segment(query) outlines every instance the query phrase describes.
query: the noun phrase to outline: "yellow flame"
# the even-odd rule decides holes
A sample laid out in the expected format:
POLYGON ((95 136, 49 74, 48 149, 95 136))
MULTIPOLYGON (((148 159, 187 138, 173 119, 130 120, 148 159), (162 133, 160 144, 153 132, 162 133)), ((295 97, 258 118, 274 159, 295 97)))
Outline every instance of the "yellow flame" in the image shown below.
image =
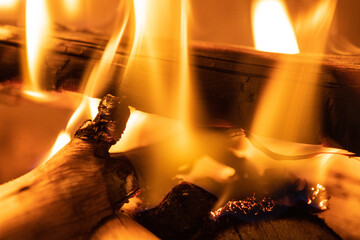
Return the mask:
POLYGON ((281 0, 256 0, 253 5, 252 16, 253 28, 253 32, 255 44, 256 49, 263 51, 285 53, 294 54, 299 53, 299 51, 295 35, 285 6, 281 0))
POLYGON ((64 3, 65 8, 70 15, 72 16, 76 14, 80 7, 80 0, 63 0, 63 5, 64 3))
MULTIPOLYGON (((181 154, 189 156, 195 152, 194 146, 192 144, 193 139, 191 125, 194 115, 198 116, 199 113, 194 111, 197 105, 194 99, 191 81, 192 79, 189 73, 188 48, 188 36, 187 32, 189 12, 189 4, 188 0, 176 0, 172 1, 164 0, 133 0, 135 23, 134 41, 127 67, 126 67, 121 88, 133 84, 141 86, 144 91, 138 93, 150 99, 147 103, 153 112, 165 114, 172 117, 178 121, 176 127, 178 134, 174 141, 169 142, 167 146, 163 148, 154 150, 154 159, 159 159, 168 154, 174 149, 178 149, 181 154)), ((184 156, 183 158, 177 157, 163 165, 163 172, 167 168, 175 168, 183 163, 179 161, 190 161, 188 157, 184 156)), ((155 172, 148 174, 156 176, 155 172)), ((159 195, 155 190, 153 195, 159 195)))
POLYGON ((60 133, 51 151, 51 154, 46 158, 48 159, 63 147, 70 141, 70 135, 81 123, 90 118, 94 119, 98 112, 98 104, 101 101, 93 96, 105 95, 104 91, 108 85, 111 78, 110 73, 110 69, 119 44, 121 40, 128 20, 130 8, 127 1, 121 1, 117 10, 117 16, 115 28, 106 46, 99 63, 93 68, 87 81, 83 98, 78 108, 74 112, 67 125, 65 131, 60 133))
POLYGON ((99 63, 92 71, 86 85, 85 94, 86 95, 91 97, 95 97, 99 95, 105 95, 104 91, 110 82, 111 78, 110 71, 112 64, 114 58, 122 37, 129 18, 130 8, 127 1, 121 1, 117 10, 117 15, 116 24, 113 32, 107 44, 101 59, 99 63))
POLYGON ((205 155, 196 161, 190 172, 185 175, 181 174, 177 175, 177 177, 185 180, 186 181, 193 182, 199 179, 209 178, 221 183, 226 181, 228 180, 235 175, 236 172, 235 169, 219 162, 218 162, 209 156, 205 155))
POLYGON ((50 30, 49 25, 50 18, 47 13, 47 6, 45 0, 26 0, 26 46, 27 60, 30 84, 30 90, 36 92, 40 92, 41 88, 40 80, 40 75, 44 52, 44 45, 50 30))
POLYGON ((29 90, 25 89, 24 91, 23 89, 23 94, 29 98, 34 100, 36 101, 41 100, 45 100, 47 99, 47 95, 45 93, 34 91, 29 90))
POLYGON ((139 82, 148 87, 145 94, 151 97, 151 107, 157 112, 165 112, 181 120, 185 124, 189 116, 190 104, 195 105, 192 95, 188 65, 188 49, 187 21, 189 9, 189 4, 187 0, 177 0, 173 1, 159 0, 133 0, 135 19, 135 27, 134 42, 128 65, 125 70, 124 79, 122 84, 126 85, 127 82, 139 82), (170 66, 166 64, 171 63, 176 62, 170 66))
MULTIPOLYGON (((293 61, 292 56, 286 55, 280 55, 278 66, 275 67, 259 102, 251 131, 263 136, 272 137, 291 141, 316 143, 320 128, 319 124, 320 102, 318 91, 319 89, 318 80, 320 69, 318 64, 305 61, 293 61)), ((303 41, 303 47, 308 45, 319 47, 319 49, 312 47, 312 52, 322 52, 325 45, 330 24, 333 16, 334 8, 329 1, 324 1, 320 4, 314 4, 314 9, 310 13, 316 13, 314 17, 312 14, 303 16, 307 18, 302 20, 310 25, 302 26, 302 31, 297 32, 303 41), (308 34, 308 29, 321 31, 321 37, 317 38, 311 38, 308 34), (324 11, 324 6, 328 6, 329 12, 324 11)), ((259 19, 261 12, 264 16, 274 13, 280 16, 282 15, 281 19, 287 27, 286 33, 289 37, 288 38, 282 37, 287 42, 275 41, 269 41, 268 34, 279 35, 275 30, 267 33, 271 26, 266 27, 259 24, 254 24, 255 39, 272 44, 276 47, 279 42, 287 48, 291 45, 291 50, 286 52, 298 52, 295 37, 290 27, 290 22, 284 9, 282 14, 277 11, 284 8, 282 2, 271 0, 266 0, 262 1, 256 1, 255 7, 263 7, 259 12, 259 19), (270 7, 266 8, 261 5, 267 6, 274 5, 274 9, 270 7), (267 15, 266 11, 270 11, 267 15)), ((274 23, 274 28, 282 27, 282 22, 274 23)), ((267 19, 270 23, 272 20, 266 18, 267 19)), ((313 33, 313 37, 317 35, 313 33)))
POLYGON ((83 122, 87 119, 91 118, 92 120, 96 116, 98 112, 97 108, 101 99, 92 98, 84 96, 78 108, 76 109, 68 122, 66 127, 64 131, 61 131, 56 140, 48 155, 44 158, 43 162, 45 162, 51 158, 55 154, 67 144, 71 141, 71 135, 79 126, 83 122))
POLYGON ((17 5, 19 1, 20 0, 0 0, 0 8, 4 8, 8 9, 15 8, 17 5))
POLYGON ((68 143, 70 142, 71 138, 69 134, 65 132, 61 132, 57 138, 57 139, 54 145, 50 151, 49 155, 47 156, 45 161, 49 159, 56 153, 61 149, 68 143))

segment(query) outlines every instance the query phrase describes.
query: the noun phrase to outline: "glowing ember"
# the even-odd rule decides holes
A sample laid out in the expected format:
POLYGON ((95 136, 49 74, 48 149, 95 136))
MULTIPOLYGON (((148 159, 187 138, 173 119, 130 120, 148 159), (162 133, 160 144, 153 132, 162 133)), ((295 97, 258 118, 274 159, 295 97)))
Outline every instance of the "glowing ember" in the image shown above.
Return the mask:
POLYGON ((244 200, 233 201, 229 201, 225 206, 220 208, 217 210, 210 213, 213 219, 215 220, 222 216, 229 214, 236 215, 236 216, 245 215, 250 215, 255 216, 271 212, 276 205, 275 201, 269 198, 264 198, 260 200, 257 200, 255 196, 251 196, 253 197, 249 197, 244 200))
POLYGON ((266 216, 271 216, 268 214, 276 214, 274 215, 285 213, 283 212, 292 208, 296 208, 304 203, 307 204, 309 212, 317 212, 327 210, 328 206, 328 196, 325 189, 322 185, 318 184, 316 185, 318 186, 309 188, 306 185, 302 190, 294 189, 280 198, 274 199, 267 197, 260 199, 261 200, 256 199, 255 194, 251 197, 249 197, 244 200, 230 201, 224 206, 214 211, 210 212, 212 219, 216 220, 223 216, 230 215, 246 220, 253 221, 251 220, 262 219, 266 216))
POLYGON ((318 183, 316 187, 311 187, 309 193, 309 195, 307 203, 312 206, 321 210, 326 210, 328 207, 328 203, 329 197, 327 194, 325 187, 318 183))
POLYGON ((286 8, 281 0, 258 0, 254 1, 253 8, 253 29, 255 44, 256 49, 263 51, 285 53, 295 54, 300 52, 299 51, 297 43, 293 29, 292 29, 288 14, 287 13, 286 8))

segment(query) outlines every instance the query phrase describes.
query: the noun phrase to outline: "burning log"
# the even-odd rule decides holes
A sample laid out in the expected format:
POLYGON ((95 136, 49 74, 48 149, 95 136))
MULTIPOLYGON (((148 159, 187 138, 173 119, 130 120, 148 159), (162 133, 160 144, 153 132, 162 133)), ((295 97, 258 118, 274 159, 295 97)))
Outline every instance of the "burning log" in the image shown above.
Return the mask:
POLYGON ((172 189, 159 205, 154 208, 140 212, 135 215, 135 219, 162 239, 215 239, 219 240, 234 239, 341 239, 335 232, 324 223, 320 218, 313 214, 314 209, 308 205, 300 202, 292 206, 281 205, 268 197, 260 201, 255 201, 255 196, 245 200, 236 201, 238 205, 228 203, 218 215, 211 212, 212 217, 210 217, 210 209, 216 201, 216 197, 195 185, 183 182, 172 189))
MULTIPOLYGON (((249 48, 214 45, 201 43, 193 43, 190 47, 190 71, 195 75, 197 95, 204 106, 206 115, 201 124, 207 124, 219 120, 230 126, 250 129, 261 94, 268 82, 273 71, 278 68, 278 61, 283 58, 283 54, 260 52, 249 48)), ((318 56, 301 54, 286 57, 288 62, 298 63, 304 66, 311 64, 319 67, 317 71, 308 70, 307 75, 319 78, 321 114, 317 131, 320 135, 314 139, 303 139, 304 143, 320 143, 320 140, 329 143, 328 139, 333 140, 341 147, 360 155, 360 121, 359 58, 355 56, 342 56, 330 55, 318 56)), ((81 79, 88 79, 86 69, 95 65, 99 60, 103 52, 106 41, 104 37, 89 33, 73 32, 66 31, 58 32, 52 42, 53 48, 47 59, 43 78, 48 80, 45 87, 49 89, 82 91, 81 79)), ((173 64, 178 64, 170 59, 152 59, 143 56, 136 59, 138 66, 128 78, 126 82, 121 83, 121 91, 128 96, 130 104, 140 110, 165 115, 170 115, 168 109, 157 110, 152 108, 148 82, 144 82, 148 74, 142 66, 154 62, 163 69, 171 69, 173 64)), ((8 81, 12 82, 18 80, 20 75, 20 65, 19 61, 22 43, 20 37, 23 29, 14 29, 14 34, 11 38, 0 41, 0 72, 1 70, 0 82, 8 81)), ((129 46, 121 45, 116 54, 111 71, 116 83, 121 77, 129 56, 129 46)), ((119 87, 117 83, 107 86, 110 93, 117 93, 119 87)), ((285 70, 299 72, 299 69, 284 66, 285 70)), ((175 79, 171 72, 167 72, 167 79, 175 79)))
POLYGON ((46 162, 25 175, 19 178, 0 186, 0 239, 74 239, 86 234, 101 220, 120 208, 134 192, 138 190, 137 177, 131 164, 125 156, 114 159, 109 156, 108 149, 120 139, 130 113, 125 101, 108 95, 101 102, 99 106, 99 113, 93 121, 88 120, 79 128, 71 142, 62 149, 46 162))
POLYGON ((213 222, 211 226, 204 228, 201 233, 194 237, 193 240, 200 239, 226 240, 229 239, 306 239, 328 239, 337 240, 341 239, 337 234, 324 223, 321 219, 316 216, 305 214, 297 213, 295 214, 286 216, 276 219, 247 223, 233 217, 227 217, 220 222, 213 222))
POLYGON ((135 219, 141 224, 162 239, 190 239, 202 226, 206 219, 209 212, 215 203, 217 199, 215 196, 205 190, 190 183, 185 182, 181 182, 171 190, 159 205, 154 208, 137 213, 135 219))

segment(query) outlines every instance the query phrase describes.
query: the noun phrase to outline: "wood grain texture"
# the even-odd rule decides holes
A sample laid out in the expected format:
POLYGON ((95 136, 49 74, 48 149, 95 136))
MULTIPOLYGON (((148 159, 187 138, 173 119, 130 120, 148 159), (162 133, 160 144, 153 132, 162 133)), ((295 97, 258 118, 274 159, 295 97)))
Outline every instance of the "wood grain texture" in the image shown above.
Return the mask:
POLYGON ((159 240, 159 238, 142 226, 129 216, 123 213, 119 213, 116 217, 112 217, 106 220, 97 227, 91 235, 90 240, 149 240, 159 240))
MULTIPOLYGON (((253 49, 237 46, 192 42, 189 47, 190 71, 193 77, 196 96, 201 103, 204 111, 204 118, 199 120, 201 124, 212 124, 220 122, 228 126, 239 127, 250 130, 256 110, 264 89, 270 81, 273 72, 279 69, 279 61, 284 58, 284 54, 259 52, 253 49)), ((320 118, 315 128, 316 136, 309 139, 300 139, 306 143, 319 143, 325 139, 330 139, 349 151, 360 153, 360 56, 317 55, 300 54, 286 57, 286 61, 292 63, 281 67, 285 71, 290 71, 296 74, 305 71, 307 76, 318 78, 320 118)), ((177 72, 171 70, 179 63, 173 59, 156 59, 146 56, 133 57, 137 64, 126 76, 126 79, 122 79, 130 51, 129 47, 123 44, 119 46, 110 71, 113 80, 107 87, 106 92, 127 95, 131 105, 140 110, 172 117, 172 108, 170 104, 177 72), (151 84, 149 80, 152 73, 151 64, 155 64, 162 69, 162 77, 166 80, 169 91, 162 109, 155 109, 152 103, 153 97, 149 88, 151 84)), ((44 89, 82 91, 83 87, 82 80, 88 78, 90 69, 98 62, 104 50, 106 43, 106 37, 89 33, 73 32, 65 30, 56 33, 51 44, 50 52, 46 57, 42 78, 47 80, 43 83, 44 89)), ((22 30, 18 29, 13 38, 0 41, 0 82, 21 80, 19 62, 23 44, 22 30)))
POLYGON ((137 177, 134 169, 126 157, 122 156, 111 158, 108 152, 109 147, 116 142, 124 129, 129 113, 127 105, 118 106, 114 98, 106 96, 101 102, 99 108, 99 113, 94 120, 85 122, 77 132, 71 142, 59 151, 50 159, 25 175, 0 186, 0 239, 75 239, 89 233, 92 228, 105 217, 110 215, 121 207, 134 192, 138 190, 137 177), (117 114, 122 114, 125 122, 116 123, 118 118, 114 119, 117 114))

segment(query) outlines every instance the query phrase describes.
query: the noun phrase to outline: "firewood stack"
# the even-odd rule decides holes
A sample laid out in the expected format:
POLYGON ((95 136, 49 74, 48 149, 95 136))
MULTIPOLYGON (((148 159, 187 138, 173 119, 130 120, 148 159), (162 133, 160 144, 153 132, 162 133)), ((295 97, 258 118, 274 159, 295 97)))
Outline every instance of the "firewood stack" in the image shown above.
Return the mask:
MULTIPOLYGON (((130 216, 121 211, 121 206, 139 191, 136 171, 125 154, 117 155, 113 158, 108 152, 109 148, 119 140, 129 116, 128 104, 144 111, 166 115, 167 111, 155 112, 148 103, 150 98, 143 90, 148 88, 133 75, 131 80, 121 85, 121 94, 126 95, 128 100, 107 96, 99 104, 99 113, 95 119, 84 123, 76 133, 71 142, 50 159, 26 175, 0 186, 0 239, 120 239, 128 236, 137 239, 294 239, 339 239, 338 235, 301 203, 293 206, 270 217, 253 221, 245 221, 234 215, 225 215, 216 220, 210 218, 210 213, 217 199, 214 195, 191 183, 181 182, 153 209, 141 210, 130 216)), ((261 93, 281 54, 264 53, 244 48, 224 47, 206 44, 194 44, 191 49, 191 71, 195 73, 198 85, 197 90, 206 109, 206 116, 200 124, 214 124, 214 119, 231 127, 249 128, 261 93)), ((330 138, 348 150, 360 154, 360 126, 359 59, 355 57, 345 57, 329 56, 324 61, 312 56, 294 56, 291 61, 308 61, 322 66, 322 71, 314 73, 321 78, 323 114, 319 138, 330 138)), ((62 32, 54 41, 56 46, 43 74, 49 79, 47 89, 52 90, 64 90, 81 91, 81 80, 86 67, 94 65, 99 59, 106 43, 101 37, 86 33, 74 33, 62 32), (81 41, 78 40, 76 34, 81 34, 81 41)), ((21 42, 19 37, 22 33, 21 29, 15 29, 14 37, 0 41, 0 81, 3 89, 20 83, 19 60, 21 42)), ((117 52, 113 69, 115 79, 124 69, 123 63, 128 59, 127 46, 117 52)), ((118 86, 110 85, 107 92, 117 94, 118 86)))
MULTIPOLYGON (((86 121, 78 130, 71 142, 50 159, 22 177, 0 186, 0 202, 2 207, 0 213, 0 239, 7 239, 104 239, 249 239, 263 239, 270 236, 286 239, 297 237, 304 239, 339 239, 338 235, 312 213, 303 200, 291 207, 277 206, 270 202, 269 215, 260 215, 257 209, 262 209, 251 203, 253 209, 235 208, 231 207, 224 214, 211 219, 210 212, 217 200, 214 195, 191 183, 181 182, 171 190, 165 198, 155 208, 135 211, 132 216, 119 212, 123 204, 137 192, 139 188, 135 170, 125 154, 117 154, 111 157, 108 152, 109 147, 117 142, 125 128, 129 113, 126 101, 107 94, 99 104, 99 112, 95 119, 86 121), (238 210, 245 211, 244 218, 237 214, 238 210)), ((293 192, 286 197, 294 196, 293 192)))

